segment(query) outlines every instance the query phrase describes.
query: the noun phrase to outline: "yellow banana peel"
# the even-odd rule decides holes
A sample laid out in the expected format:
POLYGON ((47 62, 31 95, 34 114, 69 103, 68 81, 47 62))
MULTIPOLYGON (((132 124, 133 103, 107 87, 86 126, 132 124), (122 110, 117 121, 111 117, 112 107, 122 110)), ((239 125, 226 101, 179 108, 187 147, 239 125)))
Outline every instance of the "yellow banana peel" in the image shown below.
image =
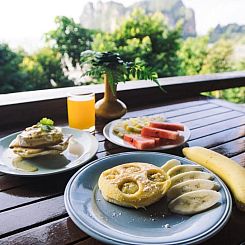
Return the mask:
POLYGON ((244 168, 234 161, 218 153, 208 149, 201 147, 195 146, 187 148, 189 147, 183 149, 183 154, 189 159, 205 167, 210 170, 221 178, 226 184, 229 188, 233 195, 235 199, 237 206, 240 210, 245 212, 245 168, 244 168))

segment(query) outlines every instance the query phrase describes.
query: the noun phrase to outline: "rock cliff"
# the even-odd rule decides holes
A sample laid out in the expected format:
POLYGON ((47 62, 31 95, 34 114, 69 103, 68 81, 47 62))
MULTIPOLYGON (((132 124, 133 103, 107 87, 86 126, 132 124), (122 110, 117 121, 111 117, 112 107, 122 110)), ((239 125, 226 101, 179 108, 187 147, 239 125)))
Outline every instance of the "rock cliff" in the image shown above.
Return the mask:
POLYGON ((93 29, 97 29, 112 32, 121 22, 123 18, 128 16, 135 8, 141 8, 145 10, 146 14, 157 12, 163 13, 167 20, 167 22, 170 27, 174 27, 178 21, 182 20, 183 24, 183 37, 196 36, 195 19, 195 15, 193 10, 184 6, 182 0, 144 0, 131 5, 129 7, 125 7, 123 4, 111 1, 109 2, 104 2, 100 1, 96 3, 89 2, 85 5, 80 18, 80 22, 83 27, 93 29))

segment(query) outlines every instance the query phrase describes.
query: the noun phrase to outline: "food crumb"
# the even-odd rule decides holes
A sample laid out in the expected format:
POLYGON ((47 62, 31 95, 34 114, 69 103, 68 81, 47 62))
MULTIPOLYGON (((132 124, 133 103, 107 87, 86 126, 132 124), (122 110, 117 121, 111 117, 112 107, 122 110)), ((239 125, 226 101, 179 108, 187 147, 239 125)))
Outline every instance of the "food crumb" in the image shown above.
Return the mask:
POLYGON ((163 227, 168 228, 172 227, 168 224, 167 224, 163 227))

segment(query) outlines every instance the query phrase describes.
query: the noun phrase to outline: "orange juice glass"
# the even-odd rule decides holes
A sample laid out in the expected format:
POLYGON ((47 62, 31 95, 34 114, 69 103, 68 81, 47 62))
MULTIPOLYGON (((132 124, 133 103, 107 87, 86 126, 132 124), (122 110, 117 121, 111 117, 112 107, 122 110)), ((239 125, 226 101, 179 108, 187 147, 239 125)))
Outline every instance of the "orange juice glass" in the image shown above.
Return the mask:
POLYGON ((91 131, 94 131, 95 127, 95 97, 94 93, 89 93, 87 94, 83 94, 79 95, 73 94, 69 95, 67 99, 68 120, 69 127, 74 128, 91 131))

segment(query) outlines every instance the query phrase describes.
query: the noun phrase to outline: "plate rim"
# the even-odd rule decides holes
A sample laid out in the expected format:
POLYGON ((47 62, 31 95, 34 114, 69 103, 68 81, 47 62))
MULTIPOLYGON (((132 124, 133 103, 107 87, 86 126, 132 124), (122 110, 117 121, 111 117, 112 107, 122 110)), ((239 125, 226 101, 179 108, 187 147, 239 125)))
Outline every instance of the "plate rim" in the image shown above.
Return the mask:
MULTIPOLYGON (((11 169, 7 166, 4 164, 2 160, 0 160, 0 172, 11 175, 15 176, 28 177, 37 177, 46 176, 64 173, 65 172, 70 171, 74 169, 84 165, 85 164, 91 159, 94 157, 98 150, 99 144, 99 143, 96 137, 87 131, 73 128, 71 128, 68 126, 60 126, 61 129, 66 129, 89 135, 89 136, 93 142, 93 149, 92 153, 89 158, 85 160, 80 163, 79 162, 80 161, 79 158, 71 162, 73 162, 78 161, 78 163, 78 164, 69 168, 64 168, 56 170, 52 172, 46 173, 27 172, 21 171, 17 172, 11 171, 11 169), (7 168, 2 168, 2 166, 4 166, 7 168)), ((13 136, 17 135, 23 131, 24 130, 16 132, 15 132, 1 138, 0 139, 0 147, 2 142, 3 141, 13 136)))
MULTIPOLYGON (((165 155, 169 157, 173 157, 179 160, 183 160, 183 159, 191 164, 200 165, 188 159, 177 156, 170 154, 157 152, 141 151, 136 151, 134 152, 125 152, 114 154, 95 160, 84 166, 75 173, 70 179, 66 186, 64 194, 64 199, 65 207, 70 217, 79 228, 84 231, 92 237, 103 242, 111 244, 132 245, 132 243, 125 241, 118 240, 112 239, 106 235, 102 233, 92 229, 84 222, 78 219, 71 211, 72 207, 71 203, 69 199, 70 190, 73 182, 79 174, 87 168, 88 168, 100 161, 113 157, 117 157, 119 155, 142 154, 142 153, 147 154, 154 154, 165 155)), ((224 188, 225 196, 227 203, 225 210, 221 217, 216 224, 202 234, 195 237, 194 240, 191 238, 184 240, 165 243, 164 244, 174 245, 187 244, 196 244, 202 241, 202 242, 210 238, 219 232, 225 225, 229 220, 232 210, 232 200, 230 192, 225 184, 218 176, 208 169, 199 165, 209 172, 215 175, 215 176, 220 182, 223 188, 224 188)), ((163 243, 148 243, 151 245, 159 245, 163 243)), ((142 243, 133 243, 136 245, 140 245, 142 243)))
MULTIPOLYGON (((126 119, 116 119, 106 124, 103 129, 103 134, 106 139, 115 144, 122 147, 135 150, 137 151, 141 151, 140 149, 138 149, 133 146, 129 144, 121 144, 112 139, 106 132, 106 130, 110 131, 111 126, 117 122, 125 120, 128 120, 126 119)), ((180 146, 184 144, 190 139, 191 135, 191 130, 184 124, 183 124, 185 128, 186 129, 188 134, 184 141, 184 142, 177 144, 173 145, 175 146, 168 145, 164 147, 164 146, 155 147, 155 148, 146 149, 142 150, 143 151, 159 151, 172 149, 180 146)))

